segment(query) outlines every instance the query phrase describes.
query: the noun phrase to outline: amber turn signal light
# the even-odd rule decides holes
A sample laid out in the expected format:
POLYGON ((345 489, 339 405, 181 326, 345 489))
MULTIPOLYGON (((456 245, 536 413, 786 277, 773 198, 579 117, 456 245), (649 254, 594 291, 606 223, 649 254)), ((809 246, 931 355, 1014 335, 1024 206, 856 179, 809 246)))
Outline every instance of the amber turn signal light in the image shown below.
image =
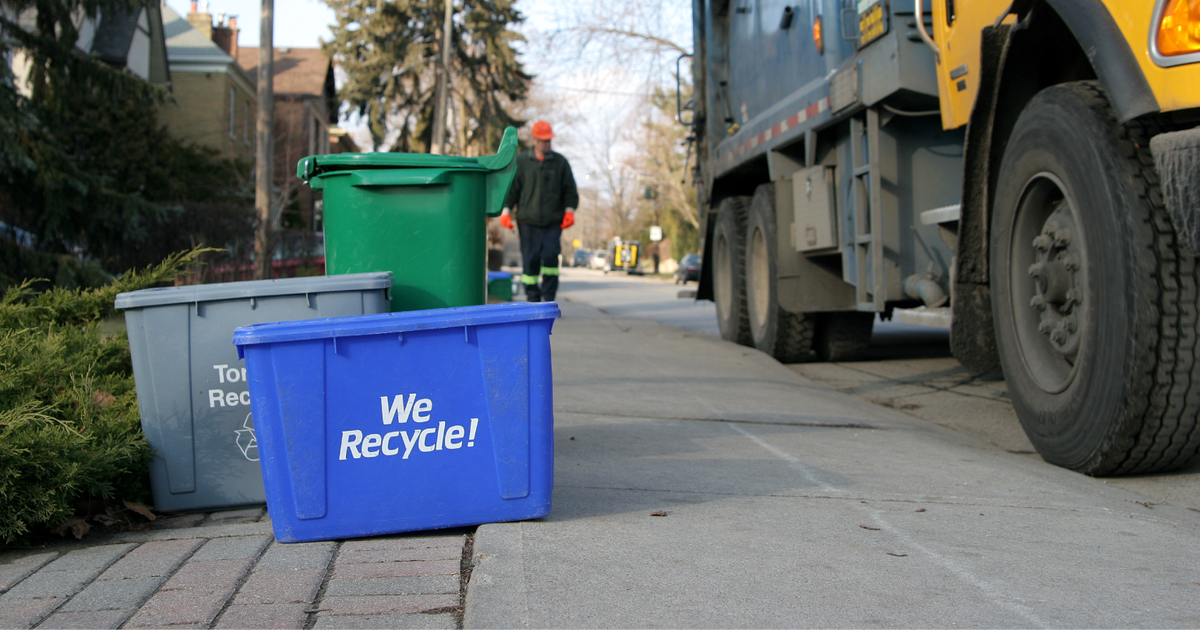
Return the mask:
POLYGON ((1160 54, 1167 56, 1181 55, 1200 52, 1200 0, 1172 0, 1167 4, 1158 27, 1157 46, 1160 54))
POLYGON ((814 19, 813 26, 813 37, 814 43, 819 54, 823 54, 823 44, 822 21, 821 16, 817 15, 814 19))

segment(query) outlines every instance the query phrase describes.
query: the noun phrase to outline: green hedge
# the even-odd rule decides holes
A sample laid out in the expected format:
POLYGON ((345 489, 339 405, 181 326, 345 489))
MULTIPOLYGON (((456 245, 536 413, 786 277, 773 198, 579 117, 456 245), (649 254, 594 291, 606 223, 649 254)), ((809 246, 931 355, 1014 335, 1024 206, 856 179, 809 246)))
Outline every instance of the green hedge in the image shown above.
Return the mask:
POLYGON ((97 288, 112 282, 114 278, 93 261, 83 261, 69 254, 55 254, 37 251, 21 247, 9 237, 0 236, 0 292, 19 285, 27 278, 43 278, 31 284, 30 288, 40 289, 52 286, 70 289, 77 288, 97 288))
POLYGON ((115 315, 113 304, 116 294, 172 281, 178 272, 202 252, 196 250, 171 256, 159 266, 125 276, 95 290, 58 288, 38 293, 30 281, 8 289, 0 301, 0 541, 6 544, 23 543, 73 517, 95 516, 87 512, 106 502, 142 501, 149 497, 147 465, 151 453, 141 431, 126 335, 103 334, 99 327, 101 320, 115 315))

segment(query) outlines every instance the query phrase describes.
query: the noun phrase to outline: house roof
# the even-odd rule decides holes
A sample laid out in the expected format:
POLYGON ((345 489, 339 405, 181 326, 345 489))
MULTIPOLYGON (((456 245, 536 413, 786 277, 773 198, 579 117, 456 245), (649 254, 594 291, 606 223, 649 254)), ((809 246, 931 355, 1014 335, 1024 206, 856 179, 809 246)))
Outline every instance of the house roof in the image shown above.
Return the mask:
POLYGON ((162 18, 169 59, 173 62, 186 62, 233 63, 233 58, 202 33, 196 29, 166 3, 162 1, 162 18))
POLYGON ((104 14, 96 31, 92 46, 92 51, 98 54, 103 61, 110 63, 117 63, 124 65, 128 56, 132 39, 145 10, 140 8, 135 10, 117 10, 104 14))
MULTIPOLYGON (((297 95, 322 96, 326 94, 327 83, 332 90, 332 68, 330 58, 317 48, 275 48, 273 63, 274 80, 272 89, 276 95, 297 95)), ((259 48, 242 47, 238 49, 238 63, 249 76, 256 80, 258 75, 259 48)))

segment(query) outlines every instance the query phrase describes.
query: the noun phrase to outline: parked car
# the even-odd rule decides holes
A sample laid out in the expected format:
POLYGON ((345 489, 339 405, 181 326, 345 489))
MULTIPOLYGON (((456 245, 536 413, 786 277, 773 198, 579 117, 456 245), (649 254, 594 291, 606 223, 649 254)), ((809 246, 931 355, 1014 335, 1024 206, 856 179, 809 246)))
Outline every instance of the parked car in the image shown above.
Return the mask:
POLYGON ((675 274, 675 284, 685 284, 690 280, 699 281, 701 261, 699 254, 692 253, 684 256, 680 262, 675 274))
POLYGON ((585 267, 589 266, 590 261, 592 254, 589 250, 581 249, 576 249, 574 253, 569 266, 576 267, 585 267))
POLYGON ((590 260, 589 267, 593 269, 605 270, 607 265, 608 252, 601 250, 593 253, 590 260))

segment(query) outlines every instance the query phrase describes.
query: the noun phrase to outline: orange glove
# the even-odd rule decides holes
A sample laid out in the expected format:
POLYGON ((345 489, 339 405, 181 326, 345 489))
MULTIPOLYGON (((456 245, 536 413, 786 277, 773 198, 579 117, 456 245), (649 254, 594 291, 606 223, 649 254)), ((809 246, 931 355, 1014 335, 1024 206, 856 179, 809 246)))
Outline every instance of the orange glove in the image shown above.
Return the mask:
POLYGON ((500 217, 499 221, 502 226, 510 230, 514 230, 514 225, 508 208, 504 208, 500 217))
POLYGON ((571 227, 575 221, 574 214, 573 210, 569 209, 565 211, 561 226, 564 229, 571 227))

